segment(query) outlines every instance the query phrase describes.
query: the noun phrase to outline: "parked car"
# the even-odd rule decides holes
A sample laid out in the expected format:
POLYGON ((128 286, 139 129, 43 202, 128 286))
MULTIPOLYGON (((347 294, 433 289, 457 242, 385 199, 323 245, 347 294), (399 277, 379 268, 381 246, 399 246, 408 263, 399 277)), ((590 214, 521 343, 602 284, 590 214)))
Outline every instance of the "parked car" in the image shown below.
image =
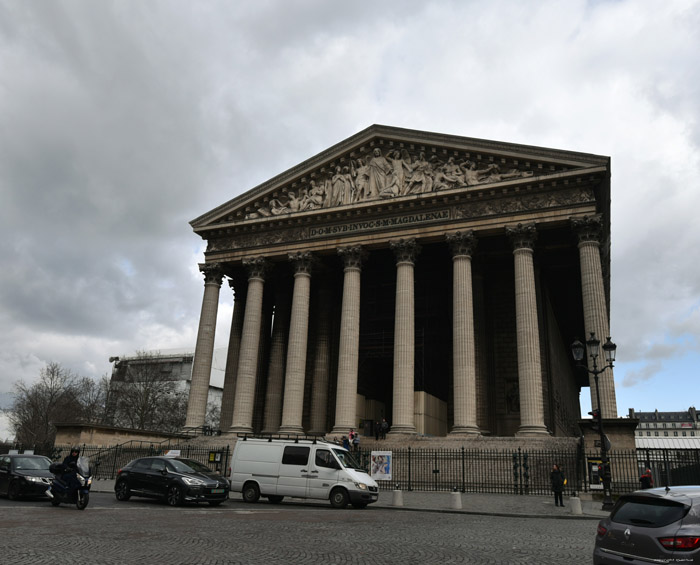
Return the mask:
POLYGON ((215 507, 228 499, 230 488, 229 480, 195 460, 160 456, 135 459, 118 471, 115 483, 115 495, 118 501, 127 501, 132 496, 138 496, 163 499, 172 506, 178 506, 186 502, 206 502, 215 507))
POLYGON ((629 565, 655 563, 700 563, 700 486, 683 486, 668 488, 658 488, 640 491, 621 496, 608 517, 600 521, 597 530, 594 553, 594 565, 617 564, 629 565))
POLYGON ((40 455, 16 454, 0 455, 0 493, 4 494, 11 500, 15 500, 21 497, 44 497, 53 477, 49 469, 51 462, 48 458, 40 455))

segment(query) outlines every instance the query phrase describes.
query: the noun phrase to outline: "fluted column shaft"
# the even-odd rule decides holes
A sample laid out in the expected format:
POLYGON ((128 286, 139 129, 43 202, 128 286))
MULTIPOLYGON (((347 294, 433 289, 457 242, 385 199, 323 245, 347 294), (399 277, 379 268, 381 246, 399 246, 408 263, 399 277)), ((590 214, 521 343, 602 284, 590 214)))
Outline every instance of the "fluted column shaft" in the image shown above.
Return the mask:
POLYGON ((308 324, 310 300, 311 279, 310 270, 313 256, 307 252, 288 255, 295 267, 293 296, 285 377, 281 433, 303 433, 302 423, 306 364, 308 337, 308 324))
POLYGON ((533 249, 536 232, 534 224, 523 226, 519 224, 516 228, 507 228, 507 233, 512 239, 514 250, 516 318, 517 350, 520 400, 521 422, 518 435, 539 435, 548 433, 544 424, 543 394, 536 289, 533 258, 533 249))
POLYGON ((328 394, 330 363, 330 335, 331 329, 330 318, 332 306, 332 290, 328 280, 323 280, 319 288, 318 309, 318 317, 316 329, 316 345, 314 353, 313 380, 310 421, 310 434, 324 434, 328 431, 326 427, 327 423, 328 394))
POLYGON ((359 349, 361 270, 361 264, 364 252, 360 246, 339 248, 338 252, 344 260, 345 265, 344 272, 343 294, 341 310, 341 319, 335 419, 332 434, 347 434, 351 428, 356 428, 355 418, 356 414, 359 349))
POLYGON ((227 430, 231 427, 233 420, 233 413, 235 398, 235 393, 236 379, 238 367, 239 355, 245 308, 245 281, 241 281, 230 279, 229 284, 235 295, 234 305, 224 378, 219 428, 222 430, 227 430), (239 287, 238 293, 234 288, 239 287))
POLYGON ((252 423, 255 395, 258 359, 258 352, 262 319, 264 280, 264 275, 267 264, 263 258, 244 260, 244 264, 249 270, 248 286, 242 336, 240 350, 234 407, 233 422, 230 431, 238 433, 252 433, 252 423))
POLYGON ((218 265, 206 265, 201 268, 205 278, 205 287, 201 311, 200 320, 193 364, 185 427, 190 428, 199 427, 204 425, 205 420, 213 353, 218 307, 219 293, 223 275, 218 265))
POLYGON ((414 265, 415 257, 419 249, 414 239, 402 240, 391 242, 391 247, 396 256, 397 262, 396 300, 395 313, 394 344, 393 407, 391 429, 390 434, 416 433, 414 418, 414 375, 415 353, 415 326, 414 265))
MULTIPOLYGON (((274 322, 272 333, 264 414, 263 433, 278 433, 282 420, 282 402, 284 390, 284 384, 286 357, 291 305, 289 298, 289 294, 285 288, 279 288, 276 294, 274 322)), ((279 281, 281 287, 284 281, 279 281)))
MULTIPOLYGON (((600 254, 600 239, 602 235, 602 218, 598 216, 572 220, 572 224, 578 235, 584 320, 586 335, 584 341, 593 333, 604 344, 609 334, 609 324, 605 291, 600 254)), ((598 383, 600 395, 601 413, 603 418, 617 418, 617 412, 613 370, 609 368, 598 376, 598 383)), ((591 402, 593 409, 598 406, 593 375, 589 375, 591 402)), ((596 364, 599 370, 605 363, 604 358, 599 357, 596 364)), ((592 360, 588 358, 589 368, 593 369, 592 360)))
POLYGON ((471 258, 477 240, 471 231, 466 233, 449 234, 446 238, 452 249, 453 257, 453 370, 454 424, 450 434, 469 435, 478 435, 476 395, 476 367, 471 258))

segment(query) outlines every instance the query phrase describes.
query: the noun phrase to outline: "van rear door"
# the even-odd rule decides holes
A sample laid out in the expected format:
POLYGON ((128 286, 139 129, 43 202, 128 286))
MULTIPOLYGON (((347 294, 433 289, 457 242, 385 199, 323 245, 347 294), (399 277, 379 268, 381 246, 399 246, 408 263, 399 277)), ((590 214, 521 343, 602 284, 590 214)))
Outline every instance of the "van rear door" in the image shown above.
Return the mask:
POLYGON ((310 471, 308 475, 308 489, 307 496, 311 498, 327 500, 329 498, 330 490, 334 484, 338 481, 339 466, 330 450, 322 447, 316 447, 313 459, 310 463, 310 471))
POLYGON ((277 495, 303 498, 307 496, 307 481, 310 473, 309 462, 310 454, 311 450, 310 446, 298 445, 288 445, 283 448, 282 461, 279 468, 279 476, 277 484, 277 495))

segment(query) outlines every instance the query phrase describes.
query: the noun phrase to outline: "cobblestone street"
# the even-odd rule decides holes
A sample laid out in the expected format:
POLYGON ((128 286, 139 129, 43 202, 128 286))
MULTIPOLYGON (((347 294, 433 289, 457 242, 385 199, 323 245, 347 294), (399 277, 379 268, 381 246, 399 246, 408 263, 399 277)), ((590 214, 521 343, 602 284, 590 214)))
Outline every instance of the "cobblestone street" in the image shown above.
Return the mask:
POLYGON ((361 510, 335 510, 325 505, 290 504, 274 505, 263 503, 249 505, 233 500, 217 508, 194 506, 172 508, 155 501, 139 500, 118 504, 109 493, 94 493, 89 507, 81 512, 73 506, 51 507, 47 502, 33 501, 13 502, 0 498, 0 536, 4 563, 33 565, 47 563, 95 564, 160 563, 174 564, 363 563, 401 564, 421 563, 547 564, 551 563, 586 564, 591 563, 596 521, 529 517, 482 516, 462 514, 411 511, 378 507, 361 510))

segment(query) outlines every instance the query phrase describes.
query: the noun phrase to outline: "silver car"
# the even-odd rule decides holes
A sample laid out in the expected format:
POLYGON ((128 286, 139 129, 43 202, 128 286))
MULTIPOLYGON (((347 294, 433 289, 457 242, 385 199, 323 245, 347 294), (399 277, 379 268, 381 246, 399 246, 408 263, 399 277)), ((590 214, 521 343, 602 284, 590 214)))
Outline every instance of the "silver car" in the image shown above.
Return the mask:
POLYGON ((612 511, 610 516, 600 521, 597 530, 594 554, 594 565, 615 564, 633 565, 655 563, 700 563, 700 486, 683 486, 668 488, 658 488, 640 491, 621 496, 612 511))

